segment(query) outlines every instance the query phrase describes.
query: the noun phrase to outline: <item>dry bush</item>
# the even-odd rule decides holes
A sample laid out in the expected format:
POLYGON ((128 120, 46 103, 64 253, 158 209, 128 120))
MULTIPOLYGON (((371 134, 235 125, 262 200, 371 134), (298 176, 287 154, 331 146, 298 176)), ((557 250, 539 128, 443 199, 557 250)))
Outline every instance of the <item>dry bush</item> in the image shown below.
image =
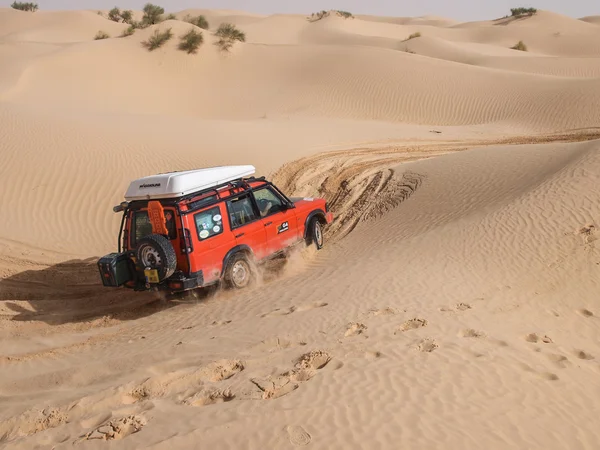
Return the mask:
POLYGON ((201 44, 204 42, 204 38, 202 32, 198 32, 193 28, 184 35, 180 37, 180 42, 178 48, 183 51, 185 51, 189 54, 196 53, 201 44))
POLYGON ((161 47, 168 41, 172 38, 173 34, 171 28, 169 28, 161 32, 159 30, 155 30, 152 36, 146 41, 142 42, 142 45, 150 51, 152 51, 161 47))
POLYGON ((524 43, 523 41, 519 41, 517 44, 510 48, 512 49, 522 51, 527 51, 527 47, 524 43))
POLYGON ((110 36, 105 32, 101 30, 95 35, 94 39, 97 40, 101 40, 110 38, 110 36))

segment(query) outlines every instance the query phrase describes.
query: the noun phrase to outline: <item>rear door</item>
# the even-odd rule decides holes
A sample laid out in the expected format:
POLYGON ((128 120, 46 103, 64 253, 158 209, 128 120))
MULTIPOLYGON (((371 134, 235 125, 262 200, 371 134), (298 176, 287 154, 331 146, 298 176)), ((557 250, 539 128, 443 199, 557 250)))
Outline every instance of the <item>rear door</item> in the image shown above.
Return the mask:
POLYGON ((250 247, 254 254, 256 259, 260 260, 266 256, 266 245, 267 237, 264 225, 261 220, 250 193, 245 193, 226 200, 230 228, 235 238, 236 245, 244 245, 250 247))
POLYGON ((223 260, 226 254, 232 246, 233 237, 229 231, 225 228, 223 215, 224 205, 220 203, 191 214, 193 221, 192 227, 194 231, 193 241, 194 245, 193 251, 190 255, 192 263, 192 272, 202 271, 205 283, 209 283, 218 279, 220 276, 223 260))
POLYGON ((267 252, 270 254, 280 251, 297 242, 299 238, 299 231, 294 208, 286 208, 286 202, 268 185, 254 191, 254 197, 259 210, 262 222, 266 232, 267 246, 267 252))

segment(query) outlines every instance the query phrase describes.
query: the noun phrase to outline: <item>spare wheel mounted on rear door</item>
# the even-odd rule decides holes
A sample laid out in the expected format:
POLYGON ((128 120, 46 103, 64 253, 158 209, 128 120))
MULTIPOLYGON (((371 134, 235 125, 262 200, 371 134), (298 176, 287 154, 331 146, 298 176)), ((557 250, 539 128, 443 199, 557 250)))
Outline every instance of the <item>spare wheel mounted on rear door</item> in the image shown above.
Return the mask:
POLYGON ((170 277, 175 271, 177 263, 176 253, 171 243, 165 236, 157 234, 151 234, 139 239, 135 252, 136 260, 136 264, 139 270, 144 271, 149 270, 151 274, 146 274, 151 283, 158 283, 170 277))

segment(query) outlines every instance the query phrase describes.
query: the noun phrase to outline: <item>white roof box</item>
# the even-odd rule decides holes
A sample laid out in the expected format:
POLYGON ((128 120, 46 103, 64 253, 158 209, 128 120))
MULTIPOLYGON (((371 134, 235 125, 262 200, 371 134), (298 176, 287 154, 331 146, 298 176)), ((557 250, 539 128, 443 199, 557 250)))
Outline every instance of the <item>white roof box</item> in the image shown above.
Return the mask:
POLYGON ((224 166, 177 172, 173 172, 149 176, 138 179, 131 182, 125 196, 126 201, 140 200, 173 198, 178 197, 202 190, 210 188, 241 178, 246 177, 255 173, 255 167, 251 165, 240 165, 238 166, 224 166))

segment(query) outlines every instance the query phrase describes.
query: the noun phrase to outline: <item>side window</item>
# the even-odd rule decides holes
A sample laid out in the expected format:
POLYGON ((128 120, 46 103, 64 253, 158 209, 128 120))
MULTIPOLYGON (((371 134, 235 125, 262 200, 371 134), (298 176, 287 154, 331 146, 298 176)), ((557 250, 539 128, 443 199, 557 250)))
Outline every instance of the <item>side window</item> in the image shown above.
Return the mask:
POLYGON ((227 201, 228 211, 230 220, 231 228, 236 228, 258 219, 258 218, 249 195, 244 195, 227 201))
POLYGON ((208 238, 222 233, 223 229, 222 218, 219 206, 214 207, 200 212, 194 215, 198 239, 202 241, 208 238))
MULTIPOLYGON (((152 233, 152 225, 149 219, 148 212, 146 211, 135 211, 133 214, 132 239, 132 245, 135 245, 138 240, 152 233)), ((175 239, 177 235, 174 211, 167 209, 164 210, 166 227, 169 233, 169 239, 175 239)))
POLYGON ((283 202, 269 187, 265 187, 254 191, 254 195, 258 205, 262 219, 267 216, 284 210, 283 206, 283 202))

